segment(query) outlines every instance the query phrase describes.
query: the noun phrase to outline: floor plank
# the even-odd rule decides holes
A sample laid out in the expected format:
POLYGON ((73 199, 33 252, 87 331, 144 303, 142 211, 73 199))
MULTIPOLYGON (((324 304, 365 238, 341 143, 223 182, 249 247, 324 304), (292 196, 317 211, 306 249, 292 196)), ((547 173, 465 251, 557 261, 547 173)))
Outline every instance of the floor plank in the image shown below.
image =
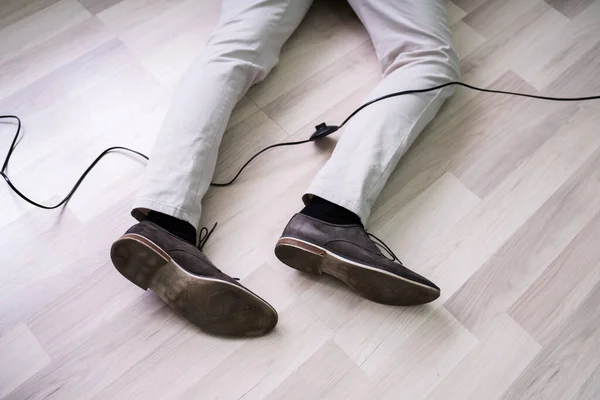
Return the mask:
POLYGON ((556 259, 509 310, 509 314, 540 343, 548 345, 550 340, 561 327, 581 305, 591 291, 600 280, 600 272, 598 268, 600 261, 600 248, 596 245, 600 239, 600 212, 581 231, 561 253, 556 259))
POLYGON ((78 24, 31 48, 1 64, 0 65, 0 99, 7 96, 22 88, 49 73, 112 39, 113 37, 100 22, 93 18, 89 18, 78 24))
POLYGON ((444 306, 471 331, 479 335, 497 315, 502 315, 516 302, 591 220, 600 209, 600 200, 596 195, 600 190, 600 159, 597 152, 554 194, 545 203, 461 288, 444 306))
POLYGON ((568 319, 560 330, 555 332, 553 337, 527 368, 501 398, 506 399, 531 399, 535 398, 554 399, 573 398, 580 386, 584 384, 600 363, 598 358, 600 335, 598 331, 600 326, 600 309, 597 305, 600 298, 600 285, 596 285, 574 314, 568 319))
POLYGON ((3 371, 0 377, 0 396, 5 396, 20 385, 25 382, 50 363, 50 358, 25 324, 20 323, 8 332, 0 337, 0 358, 3 364, 3 371))
POLYGON ((299 400, 318 399, 347 399, 357 387, 366 381, 366 376, 332 340, 322 346, 317 352, 274 390, 266 399, 295 399, 299 400))
POLYGON ((3 50, 0 56, 0 62, 3 62, 63 31, 87 19, 91 16, 81 5, 77 0, 63 0, 51 5, 39 12, 6 27, 0 30, 0 45, 3 50))
POLYGON ((441 399, 480 399, 484 398, 491 400, 499 398, 510 385, 529 364, 541 349, 540 345, 534 340, 513 320, 504 313, 495 322, 473 349, 434 390, 427 398, 427 400, 441 399))

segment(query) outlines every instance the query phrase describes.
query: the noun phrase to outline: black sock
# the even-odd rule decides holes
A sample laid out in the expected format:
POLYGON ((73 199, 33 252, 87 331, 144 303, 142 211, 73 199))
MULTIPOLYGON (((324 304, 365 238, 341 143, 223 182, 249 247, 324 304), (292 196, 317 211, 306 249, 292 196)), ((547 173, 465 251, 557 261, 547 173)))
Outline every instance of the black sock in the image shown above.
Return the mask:
POLYGON ((362 226, 360 219, 357 215, 349 210, 338 205, 316 196, 313 196, 312 198, 301 211, 300 213, 323 221, 335 224, 359 224, 362 226))
POLYGON ((197 236, 196 230, 190 223, 176 218, 172 216, 151 210, 150 210, 147 217, 147 220, 156 224, 185 241, 195 245, 197 236))

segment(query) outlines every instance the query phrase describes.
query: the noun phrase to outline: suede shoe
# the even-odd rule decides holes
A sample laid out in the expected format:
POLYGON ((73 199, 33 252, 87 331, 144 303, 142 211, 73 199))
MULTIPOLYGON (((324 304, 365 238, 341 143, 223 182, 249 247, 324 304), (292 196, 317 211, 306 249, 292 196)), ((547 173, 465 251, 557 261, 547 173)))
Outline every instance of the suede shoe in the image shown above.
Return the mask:
POLYGON ((276 310, 264 300, 215 267, 200 249, 179 238, 152 222, 142 221, 131 228, 112 245, 111 258, 114 265, 121 274, 144 290, 151 289, 166 303, 183 317, 206 332, 219 335, 236 336, 257 336, 267 333, 275 327, 278 317, 276 310))
POLYGON ((301 214, 296 214, 289 222, 275 248, 275 253, 279 260, 291 267, 304 272, 320 275, 326 273, 339 279, 366 298, 379 303, 395 305, 417 305, 431 302, 440 296, 440 289, 427 279, 404 267, 389 248, 372 234, 366 232, 361 224, 339 225, 329 223, 301 214), (385 257, 379 247, 385 249, 392 258, 385 257))

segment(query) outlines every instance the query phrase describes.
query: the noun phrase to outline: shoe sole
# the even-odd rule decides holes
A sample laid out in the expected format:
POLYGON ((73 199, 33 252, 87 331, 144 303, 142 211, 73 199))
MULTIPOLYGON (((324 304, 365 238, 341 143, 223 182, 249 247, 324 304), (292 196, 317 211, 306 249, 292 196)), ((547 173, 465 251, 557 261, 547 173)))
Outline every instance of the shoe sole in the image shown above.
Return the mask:
POLYGON ((250 291, 240 286, 218 279, 194 275, 184 269, 156 244, 141 235, 133 234, 125 234, 111 246, 111 259, 117 270, 126 278, 144 290, 150 289, 181 316, 208 333, 225 336, 259 336, 267 333, 273 329, 277 323, 278 317, 276 310, 265 301, 250 291))
POLYGON ((440 290, 406 278, 363 264, 348 259, 315 245, 296 238, 283 237, 276 243, 275 252, 278 259, 288 266, 300 271, 316 275, 328 274, 340 280, 367 299, 384 304, 404 306, 416 305, 428 303, 438 298, 440 294, 440 290))

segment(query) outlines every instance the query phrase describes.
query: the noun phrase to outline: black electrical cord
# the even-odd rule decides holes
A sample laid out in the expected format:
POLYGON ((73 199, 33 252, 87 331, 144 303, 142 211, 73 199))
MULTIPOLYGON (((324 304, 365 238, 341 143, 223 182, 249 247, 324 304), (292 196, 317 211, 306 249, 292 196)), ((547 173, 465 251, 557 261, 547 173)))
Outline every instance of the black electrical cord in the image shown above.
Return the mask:
POLYGON ((107 154, 116 150, 123 150, 131 152, 140 156, 148 160, 148 157, 140 152, 127 148, 119 146, 110 147, 103 151, 88 167, 80 177, 66 196, 58 203, 52 206, 45 206, 30 199, 17 189, 11 181, 6 172, 10 158, 16 146, 21 128, 21 121, 17 116, 11 115, 0 116, 0 119, 4 119, 11 118, 17 120, 17 131, 13 140, 1 169, 0 174, 5 180, 11 189, 24 200, 37 207, 50 210, 57 208, 66 203, 72 196, 87 175, 100 160, 107 154))
MULTIPOLYGON (((352 118, 363 109, 377 102, 390 98, 404 95, 417 94, 438 90, 453 85, 461 86, 473 90, 481 92, 510 95, 550 101, 577 101, 600 100, 600 95, 580 97, 555 97, 481 88, 458 81, 452 81, 429 88, 409 90, 391 93, 374 99, 363 104, 352 112, 340 125, 328 125, 324 123, 317 126, 315 131, 309 139, 299 141, 279 143, 268 146, 255 154, 243 165, 232 179, 224 183, 211 183, 211 186, 220 187, 230 186, 240 175, 245 168, 256 158, 268 150, 278 147, 299 145, 307 143, 329 135, 341 128, 352 118)), ((21 121, 17 116, 11 115, 0 116, 0 119, 13 119, 17 121, 17 130, 9 149, 1 169, 0 174, 5 180, 11 189, 21 198, 34 206, 45 209, 55 209, 66 203, 70 199, 87 175, 93 168, 106 154, 118 150, 128 151, 148 160, 149 158, 141 152, 120 146, 116 146, 108 148, 98 155, 98 157, 93 161, 79 178, 65 197, 55 205, 51 206, 42 205, 30 199, 17 189, 11 181, 7 174, 7 170, 9 161, 17 144, 21 129, 21 121)))
POLYGON ((279 143, 267 146, 255 154, 239 169, 237 173, 232 179, 227 182, 223 183, 219 183, 211 182, 210 186, 219 187, 223 187, 231 185, 239 176, 242 172, 252 161, 263 153, 271 149, 278 147, 290 146, 302 144, 307 143, 311 141, 311 139, 307 139, 301 141, 287 142, 279 143))

